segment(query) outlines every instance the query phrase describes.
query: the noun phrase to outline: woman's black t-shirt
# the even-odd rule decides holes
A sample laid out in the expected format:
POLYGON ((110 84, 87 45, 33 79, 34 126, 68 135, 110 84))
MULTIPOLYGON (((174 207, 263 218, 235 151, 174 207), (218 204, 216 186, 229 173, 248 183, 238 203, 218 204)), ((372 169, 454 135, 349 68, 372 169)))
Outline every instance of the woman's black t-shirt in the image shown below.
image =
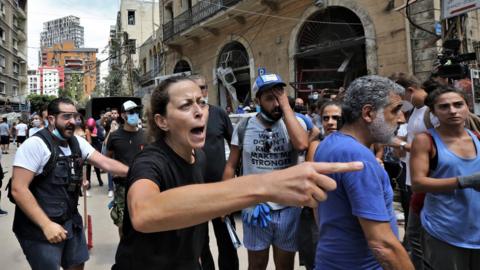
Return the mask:
MULTIPOLYGON (((177 230, 154 233, 142 233, 135 230, 132 226, 127 206, 126 206, 123 227, 123 237, 118 247, 116 255, 116 262, 112 269, 155 269, 190 270, 199 268, 199 258, 206 238, 207 228, 207 223, 202 224, 187 228, 177 230)), ((134 182, 140 179, 149 179, 156 183, 161 191, 185 185, 203 183, 203 177, 205 169, 205 154, 200 150, 195 150, 195 164, 189 164, 172 150, 162 139, 145 147, 142 152, 137 155, 128 173, 128 180, 127 191, 134 182)), ((182 204, 182 198, 178 198, 178 204, 182 204)))

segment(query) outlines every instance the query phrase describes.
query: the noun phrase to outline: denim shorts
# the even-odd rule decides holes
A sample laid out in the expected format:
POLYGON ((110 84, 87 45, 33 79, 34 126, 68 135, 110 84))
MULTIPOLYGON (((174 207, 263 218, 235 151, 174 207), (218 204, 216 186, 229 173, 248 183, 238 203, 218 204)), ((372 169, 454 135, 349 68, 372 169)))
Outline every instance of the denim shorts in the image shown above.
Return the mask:
POLYGON ((290 252, 294 252, 298 250, 297 230, 299 223, 301 211, 301 208, 295 207, 288 207, 278 210, 270 211, 271 220, 267 228, 263 228, 247 224, 243 221, 243 226, 244 238, 243 238, 245 249, 253 251, 259 251, 267 249, 271 245, 272 245, 284 251, 290 252))
MULTIPOLYGON (((82 229, 67 230, 74 235, 60 243, 52 244, 47 241, 27 239, 17 236, 17 238, 30 266, 34 270, 39 269, 60 269, 60 265, 64 269, 79 265, 85 262, 89 259, 89 255, 85 235, 82 229)), ((66 221, 65 227, 71 226, 70 222, 66 221)))

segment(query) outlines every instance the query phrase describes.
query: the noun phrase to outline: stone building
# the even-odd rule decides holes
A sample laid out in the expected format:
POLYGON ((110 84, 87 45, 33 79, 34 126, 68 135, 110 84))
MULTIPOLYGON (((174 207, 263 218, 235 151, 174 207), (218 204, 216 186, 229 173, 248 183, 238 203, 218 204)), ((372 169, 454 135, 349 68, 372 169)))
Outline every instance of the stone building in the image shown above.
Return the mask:
POLYGON ((27 72, 27 0, 1 0, 0 3, 0 113, 13 110, 16 111, 22 110, 26 98, 28 85, 27 72))
MULTIPOLYGON (((436 22, 440 21, 440 0, 421 0, 405 2, 400 0, 381 1, 371 0, 215 0, 162 0, 160 4, 161 30, 148 44, 144 43, 145 51, 140 53, 139 68, 144 82, 148 82, 149 87, 167 75, 185 71, 202 74, 207 77, 210 91, 209 100, 222 106, 249 101, 252 82, 259 72, 278 73, 289 85, 290 93, 306 99, 315 92, 327 95, 337 92, 339 88, 346 86, 356 77, 367 74, 378 74, 387 76, 396 71, 414 73, 422 79, 428 77, 441 50, 441 33, 435 33, 436 22), (157 62, 161 69, 160 75, 151 74, 157 62)), ((478 24, 467 31, 466 35, 471 43, 478 39, 478 24)), ((475 25, 478 13, 468 14, 470 25, 475 25)))
POLYGON ((154 37, 160 22, 160 14, 159 3, 155 1, 120 0, 120 9, 117 13, 117 18, 116 25, 111 25, 109 47, 109 70, 111 74, 122 78, 121 88, 127 89, 127 93, 132 93, 134 87, 137 70, 142 64, 139 60, 139 47, 148 39, 153 36, 154 37))

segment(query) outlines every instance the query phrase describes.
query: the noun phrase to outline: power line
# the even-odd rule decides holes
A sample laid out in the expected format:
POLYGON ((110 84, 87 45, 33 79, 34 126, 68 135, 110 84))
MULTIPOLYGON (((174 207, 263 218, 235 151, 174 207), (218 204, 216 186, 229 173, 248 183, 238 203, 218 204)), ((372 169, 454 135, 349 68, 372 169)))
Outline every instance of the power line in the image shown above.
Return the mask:
POLYGON ((214 3, 210 1, 204 0, 197 0, 200 2, 209 3, 207 4, 213 5, 227 9, 234 10, 243 13, 256 15, 269 17, 283 20, 287 20, 291 21, 315 23, 322 24, 343 25, 363 25, 362 23, 358 23, 338 22, 325 21, 311 20, 303 20, 302 18, 274 15, 257 12, 239 9, 234 7, 230 7, 225 5, 214 3))

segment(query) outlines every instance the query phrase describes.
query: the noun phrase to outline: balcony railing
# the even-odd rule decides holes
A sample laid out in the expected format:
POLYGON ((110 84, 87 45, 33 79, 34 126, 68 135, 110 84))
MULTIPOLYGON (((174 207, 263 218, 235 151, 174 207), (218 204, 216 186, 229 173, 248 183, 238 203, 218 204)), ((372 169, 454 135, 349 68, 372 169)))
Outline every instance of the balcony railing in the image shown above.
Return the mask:
POLYGON ((190 9, 177 16, 173 20, 163 24, 163 40, 165 41, 171 38, 175 35, 187 29, 192 26, 201 22, 215 15, 220 11, 225 10, 234 5, 240 2, 242 0, 210 0, 208 1, 200 1, 190 9))

